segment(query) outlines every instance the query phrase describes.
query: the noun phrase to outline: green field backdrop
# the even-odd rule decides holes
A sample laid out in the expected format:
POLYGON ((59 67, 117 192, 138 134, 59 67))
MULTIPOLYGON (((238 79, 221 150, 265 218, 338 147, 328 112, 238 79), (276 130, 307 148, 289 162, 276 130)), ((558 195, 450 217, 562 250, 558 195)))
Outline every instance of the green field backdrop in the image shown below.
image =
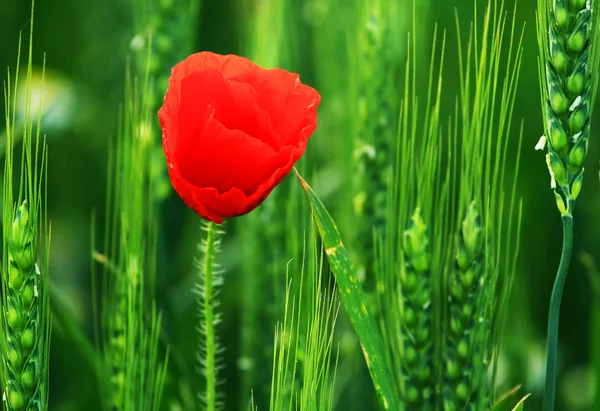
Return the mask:
MULTIPOLYGON (((142 39, 144 22, 150 21, 160 34, 153 36, 154 103, 158 109, 169 68, 195 50, 247 56, 266 66, 280 66, 300 74, 302 81, 318 89, 322 96, 318 126, 298 167, 330 211, 357 267, 370 264, 363 259, 372 237, 357 227, 355 186, 357 138, 353 118, 361 110, 354 98, 357 87, 357 57, 361 49, 361 0, 202 0, 197 4, 182 0, 38 0, 35 7, 33 40, 34 88, 46 52, 46 69, 43 130, 49 144, 47 208, 52 230, 50 261, 51 298, 55 307, 50 358, 50 410, 64 411, 99 409, 101 392, 87 347, 93 347, 94 329, 92 302, 92 235, 98 251, 102 253, 109 154, 114 151, 125 94, 127 61, 133 68, 148 49, 142 39), (88 346, 77 338, 87 338, 88 346)), ((298 276, 302 245, 313 248, 308 210, 301 188, 292 173, 264 204, 253 213, 226 222, 217 261, 223 269, 217 332, 223 349, 220 390, 227 410, 245 409, 253 389, 259 409, 268 409, 275 321, 282 321, 287 276, 298 276)), ((547 312, 553 281, 560 256, 562 231, 543 154, 533 149, 543 132, 538 75, 535 0, 521 0, 515 9, 512 0, 504 2, 510 26, 514 8, 516 33, 524 26, 522 66, 513 113, 512 137, 504 171, 508 180, 514 175, 519 128, 523 121, 523 145, 516 192, 523 202, 520 250, 508 311, 498 376, 501 392, 517 384, 534 395, 526 409, 539 410, 543 385, 547 312)), ((574 255, 561 310, 558 410, 597 410, 600 381, 593 372, 600 369, 600 275, 593 262, 600 264, 600 185, 598 176, 600 129, 596 114, 586 164, 586 180, 576 208, 574 255)), ((192 410, 204 381, 196 372, 196 296, 191 292, 198 279, 193 260, 203 236, 201 219, 184 205, 164 176, 158 183, 156 283, 156 305, 162 314, 161 351, 170 346, 168 372, 161 410, 192 410)), ((464 42, 474 17, 481 21, 486 1, 479 1, 476 14, 471 0, 416 1, 417 70, 427 74, 436 23, 439 37, 446 31, 441 123, 446 125, 459 93, 456 20, 460 22, 464 42)), ((339 346, 339 359, 333 401, 337 410, 375 410, 376 398, 353 333, 342 306, 337 322, 333 359, 339 346)), ((385 53, 398 69, 389 71, 383 91, 397 97, 404 94, 403 66, 407 53, 407 34, 412 28, 412 0, 381 1, 389 7, 387 41, 376 53, 385 53)), ((0 5, 0 66, 4 79, 7 67, 15 68, 20 32, 28 33, 31 8, 29 0, 1 0, 0 5)), ((151 160, 157 162, 157 173, 163 172, 164 158, 158 144, 151 160)), ((417 87, 425 94, 427 75, 417 80, 417 87)), ((159 133, 155 115, 152 133, 159 133)), ((374 287, 366 277, 365 288, 374 287)))

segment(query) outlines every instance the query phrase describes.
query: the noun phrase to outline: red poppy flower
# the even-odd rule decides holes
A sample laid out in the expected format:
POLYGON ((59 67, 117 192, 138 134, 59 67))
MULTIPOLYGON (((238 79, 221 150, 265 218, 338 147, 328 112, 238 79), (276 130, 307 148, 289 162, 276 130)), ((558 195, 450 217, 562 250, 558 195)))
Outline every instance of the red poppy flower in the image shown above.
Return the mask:
POLYGON ((280 69, 265 69, 244 58, 233 55, 221 56, 206 51, 192 55, 172 69, 164 102, 158 113, 163 135, 163 146, 173 187, 187 205, 204 218, 221 224, 224 218, 245 214, 258 206, 290 171, 305 150, 307 141, 316 128, 317 110, 321 97, 316 90, 299 82, 299 75, 280 69))

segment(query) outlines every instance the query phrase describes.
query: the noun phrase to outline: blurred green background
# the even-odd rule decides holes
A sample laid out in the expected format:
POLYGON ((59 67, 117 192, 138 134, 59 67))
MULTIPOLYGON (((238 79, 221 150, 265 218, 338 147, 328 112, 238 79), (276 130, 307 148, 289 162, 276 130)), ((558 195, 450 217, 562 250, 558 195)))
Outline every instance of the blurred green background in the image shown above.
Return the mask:
MULTIPOLYGON (((46 109, 53 113, 44 126, 50 145, 48 210, 52 225, 51 275, 54 290, 76 315, 82 326, 91 334, 90 285, 90 229, 92 210, 102 217, 104 211, 108 142, 117 132, 119 107, 123 99, 124 74, 131 41, 135 34, 133 2, 122 0, 89 1, 71 0, 37 0, 34 39, 35 60, 41 63, 43 51, 47 54, 46 109)), ((524 120, 524 143, 518 190, 525 203, 520 255, 506 332, 505 353, 501 375, 510 384, 521 383, 538 398, 543 381, 546 317, 551 289, 560 254, 561 236, 560 220, 554 202, 543 154, 533 149, 543 131, 539 98, 534 0, 518 2, 516 26, 525 25, 523 65, 514 115, 516 125, 524 120)), ((585 185, 576 212, 574 257, 565 292, 561 315, 559 409, 574 410, 591 409, 591 396, 598 383, 591 373, 592 353, 600 348, 592 345, 592 305, 600 296, 590 280, 590 270, 582 261, 583 252, 592 260, 600 260, 600 224, 596 217, 600 212, 600 187, 598 177, 600 115, 596 114, 590 144, 585 185)), ((198 219, 174 194, 162 206, 158 299, 165 316, 166 327, 179 346, 177 361, 186 361, 186 351, 193 356, 194 338, 186 341, 185 324, 192 324, 194 313, 193 297, 189 291, 193 280, 191 261, 198 238, 198 219)), ((294 10, 304 41, 297 41, 298 48, 286 51, 303 63, 294 68, 308 84, 315 84, 315 70, 325 70, 317 44, 328 42, 348 29, 340 11, 345 7, 343 0, 296 0, 294 10)), ((51 367, 51 409, 74 410, 85 401, 94 402, 97 395, 92 373, 75 344, 63 331, 59 322, 55 322, 51 367)), ((243 55, 247 38, 244 27, 256 0, 213 0, 202 3, 194 49, 243 55)), ((220 258, 227 271, 223 297, 224 319, 220 332, 225 346, 227 391, 237 391, 236 363, 239 314, 236 310, 241 292, 239 281, 241 263, 235 235, 230 231, 220 258)), ((473 19, 473 3, 469 0, 434 2, 418 20, 417 28, 421 38, 430 38, 435 22, 448 31, 444 79, 445 97, 451 105, 458 90, 454 9, 464 26, 473 19)), ((28 0, 4 1, 0 2, 0 68, 15 67, 19 31, 28 31, 30 4, 28 0)), ((325 164, 329 137, 317 132, 307 152, 325 164)), ((340 210, 351 204, 335 204, 336 194, 343 190, 343 183, 334 186, 323 200, 340 210)), ((406 6, 406 22, 410 23, 410 2, 398 1, 400 13, 406 6)), ((419 53, 426 53, 430 43, 425 40, 419 53)), ((403 35, 409 27, 395 27, 395 31, 403 35)), ((336 118, 328 118, 330 133, 336 118)), ((506 8, 512 12, 513 1, 506 1, 506 8)), ((323 102, 333 97, 322 91, 323 102)), ((344 77, 334 81, 343 86, 344 77)), ((343 236, 344 223, 338 222, 343 236)), ((326 113, 334 117, 335 110, 326 113)))

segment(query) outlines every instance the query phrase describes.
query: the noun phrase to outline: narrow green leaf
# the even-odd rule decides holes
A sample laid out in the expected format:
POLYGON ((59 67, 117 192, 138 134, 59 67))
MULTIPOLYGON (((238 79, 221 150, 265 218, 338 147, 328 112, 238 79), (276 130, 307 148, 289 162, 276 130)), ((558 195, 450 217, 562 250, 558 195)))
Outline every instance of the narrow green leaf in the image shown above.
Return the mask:
POLYGON ((493 407, 492 411, 510 411, 515 407, 516 403, 518 397, 517 396, 522 387, 521 385, 516 385, 507 392, 502 395, 496 402, 493 407))
POLYGON ((532 394, 527 394, 521 399, 513 409, 512 411, 523 411, 524 409, 524 404, 526 400, 532 394))
POLYGON ((323 242, 331 269, 334 274, 340 293, 342 302, 348 314, 352 324, 359 338, 368 368, 381 404, 384 409, 398 410, 395 392, 392 383, 393 379, 385 359, 386 357, 381 335, 374 319, 367 305, 367 297, 362 287, 334 222, 327 210, 311 188, 296 171, 297 176, 301 184, 312 212, 318 231, 323 242))

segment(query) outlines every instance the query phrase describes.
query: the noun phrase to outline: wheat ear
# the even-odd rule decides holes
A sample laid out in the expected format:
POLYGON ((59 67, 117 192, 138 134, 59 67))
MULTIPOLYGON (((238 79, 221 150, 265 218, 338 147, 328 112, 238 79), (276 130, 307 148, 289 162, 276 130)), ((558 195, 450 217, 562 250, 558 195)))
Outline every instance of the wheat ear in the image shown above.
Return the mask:
POLYGON ((583 164, 588 148, 590 129, 591 111, 598 81, 593 78, 594 69, 598 68, 596 32, 598 18, 591 1, 581 0, 540 0, 538 14, 539 44, 543 58, 540 62, 540 73, 545 122, 545 134, 537 148, 547 147, 547 162, 552 178, 552 186, 555 190, 557 205, 562 215, 571 215, 575 201, 580 192, 583 178, 583 164))
POLYGON ((480 385, 486 382, 476 370, 483 365, 483 355, 481 351, 478 336, 481 326, 479 320, 480 308, 481 283, 484 272, 483 258, 484 254, 484 234, 480 216, 474 201, 469 207, 460 229, 457 251, 455 259, 455 267, 449 278, 449 313, 448 336, 445 354, 446 367, 444 389, 444 409, 449 410, 477 409, 478 401, 477 394, 480 390, 480 385))
POLYGON ((43 367, 39 352, 41 345, 40 338, 43 334, 42 320, 40 315, 41 309, 38 296, 39 278, 39 269, 36 263, 37 255, 34 238, 34 231, 27 202, 25 200, 17 210, 12 225, 8 231, 8 276, 6 301, 7 305, 6 319, 7 363, 6 399, 11 408, 16 411, 25 410, 36 410, 44 403, 41 374, 43 367))
POLYGON ((430 267, 430 259, 429 240, 426 226, 420 215, 420 209, 417 207, 403 236, 404 270, 402 270, 400 280, 403 298, 402 357, 403 378, 402 385, 402 398, 407 409, 424 410, 432 409, 433 390, 432 343, 432 321, 430 267))
POLYGON ((599 65, 597 49, 600 38, 598 31, 599 15, 597 11, 598 1, 587 0, 538 0, 538 42, 541 54, 539 65, 541 90, 545 124, 545 135, 535 148, 540 149, 547 147, 546 161, 551 175, 551 185, 554 192, 557 206, 562 216, 563 232, 563 244, 559 266, 552 293, 548 319, 546 378, 543 410, 550 411, 554 409, 556 385, 559 316, 561 300, 571 258, 573 239, 573 211, 576 199, 581 191, 584 171, 583 164, 588 148, 592 110, 598 84, 597 72, 599 65))

